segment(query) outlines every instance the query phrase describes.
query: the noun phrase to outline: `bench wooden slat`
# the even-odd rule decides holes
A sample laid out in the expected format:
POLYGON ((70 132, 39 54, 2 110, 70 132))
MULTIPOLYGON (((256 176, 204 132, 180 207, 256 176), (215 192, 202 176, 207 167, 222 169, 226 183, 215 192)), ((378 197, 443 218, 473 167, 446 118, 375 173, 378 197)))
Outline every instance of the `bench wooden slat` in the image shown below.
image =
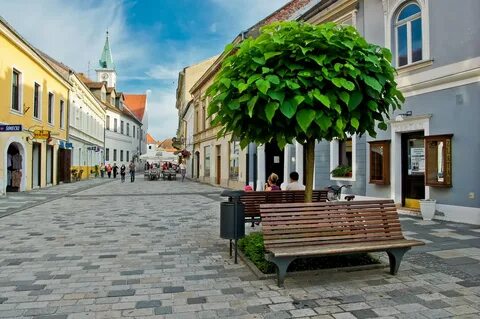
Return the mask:
POLYGON ((309 246, 308 245, 304 246, 300 249, 297 247, 274 248, 272 252, 278 257, 291 256, 301 257, 306 256, 318 256, 336 254, 342 254, 355 253, 359 251, 369 252, 382 251, 389 249, 409 247, 423 245, 424 243, 414 240, 409 240, 404 239, 400 240, 391 240, 374 242, 364 243, 363 242, 357 243, 338 244, 333 246, 319 246, 315 245, 309 246))

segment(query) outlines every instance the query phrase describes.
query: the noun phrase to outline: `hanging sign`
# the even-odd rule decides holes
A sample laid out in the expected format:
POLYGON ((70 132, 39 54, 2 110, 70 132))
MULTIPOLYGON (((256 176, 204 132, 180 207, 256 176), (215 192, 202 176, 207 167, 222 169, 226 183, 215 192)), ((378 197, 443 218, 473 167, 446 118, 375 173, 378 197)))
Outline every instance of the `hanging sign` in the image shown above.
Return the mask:
POLYGON ((37 139, 45 139, 45 140, 50 138, 50 131, 48 130, 34 130, 34 138, 37 139))
POLYGON ((22 130, 22 125, 0 125, 0 132, 21 132, 22 130))

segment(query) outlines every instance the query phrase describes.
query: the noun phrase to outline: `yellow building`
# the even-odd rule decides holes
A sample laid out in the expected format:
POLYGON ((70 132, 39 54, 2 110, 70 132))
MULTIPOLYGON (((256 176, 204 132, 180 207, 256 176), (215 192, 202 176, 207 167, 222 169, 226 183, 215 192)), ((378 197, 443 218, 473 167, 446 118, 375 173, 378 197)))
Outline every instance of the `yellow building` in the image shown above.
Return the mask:
POLYGON ((10 191, 23 191, 55 184, 69 178, 69 162, 68 154, 63 153, 59 146, 66 144, 67 128, 68 100, 69 84, 51 67, 47 63, 28 42, 24 39, 4 20, 0 17, 0 194, 10 191))

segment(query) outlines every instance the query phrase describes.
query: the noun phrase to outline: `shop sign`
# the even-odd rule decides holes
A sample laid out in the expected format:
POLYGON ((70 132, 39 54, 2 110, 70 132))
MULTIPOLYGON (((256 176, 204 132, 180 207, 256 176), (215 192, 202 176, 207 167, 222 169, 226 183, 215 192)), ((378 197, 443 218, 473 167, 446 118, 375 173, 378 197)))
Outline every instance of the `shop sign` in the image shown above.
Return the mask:
POLYGON ((22 125, 0 125, 0 132, 21 132, 22 130, 22 125))
POLYGON ((70 142, 66 142, 65 144, 65 148, 69 149, 73 149, 73 143, 70 142))
POLYGON ((101 149, 97 146, 90 146, 86 148, 88 149, 86 150, 96 151, 94 152, 99 152, 100 150, 101 149))
POLYGON ((34 138, 37 139, 45 139, 45 140, 50 138, 50 131, 48 130, 34 130, 34 138))

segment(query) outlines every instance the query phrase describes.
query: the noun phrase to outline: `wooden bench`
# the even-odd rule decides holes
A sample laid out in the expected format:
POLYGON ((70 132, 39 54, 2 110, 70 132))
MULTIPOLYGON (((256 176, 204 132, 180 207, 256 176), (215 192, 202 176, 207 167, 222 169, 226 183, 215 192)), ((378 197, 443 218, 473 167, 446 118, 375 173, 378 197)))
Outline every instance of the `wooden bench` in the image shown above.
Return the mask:
MULTIPOLYGON (((245 206, 245 220, 252 223, 252 227, 254 226, 254 222, 260 220, 260 205, 263 204, 288 203, 304 203, 305 191, 263 191, 247 192, 242 196, 240 200, 245 206)), ((313 190, 312 199, 313 202, 326 202, 328 190, 313 190)))
POLYGON ((364 201, 309 203, 267 204, 260 207, 266 256, 267 259, 276 264, 277 268, 278 285, 283 287, 284 279, 289 265, 295 258, 348 254, 363 252, 371 252, 386 251, 389 257, 390 267, 390 274, 395 275, 399 268, 403 255, 413 246, 424 245, 422 241, 412 240, 406 240, 403 236, 395 205, 392 200, 379 200, 375 201, 364 201))

